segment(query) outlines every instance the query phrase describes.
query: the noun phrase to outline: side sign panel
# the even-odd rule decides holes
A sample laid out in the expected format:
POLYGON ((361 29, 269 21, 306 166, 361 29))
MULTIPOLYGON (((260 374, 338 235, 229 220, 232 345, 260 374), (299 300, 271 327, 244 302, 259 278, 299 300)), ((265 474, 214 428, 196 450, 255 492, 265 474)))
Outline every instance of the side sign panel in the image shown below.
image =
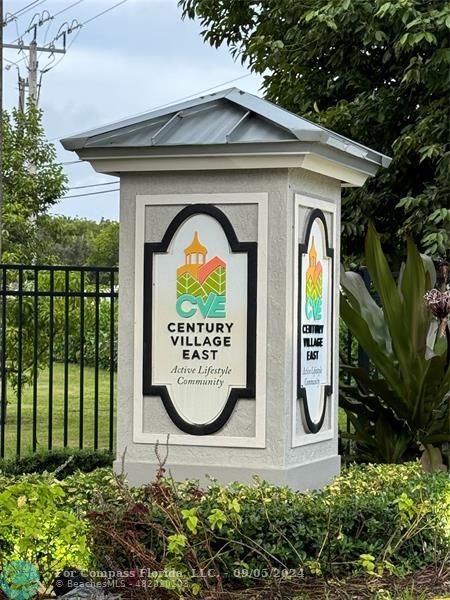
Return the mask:
POLYGON ((303 243, 299 245, 299 288, 298 311, 297 393, 302 402, 304 424, 309 433, 317 433, 322 427, 325 417, 327 401, 332 392, 332 360, 333 344, 332 340, 333 316, 333 249, 329 247, 327 226, 324 214, 319 209, 314 209, 309 214, 303 243))
POLYGON ((144 348, 143 389, 145 395, 160 396, 171 419, 182 430, 193 435, 204 435, 216 432, 227 423, 238 398, 255 398, 256 324, 256 243, 239 243, 230 222, 223 212, 211 205, 193 205, 182 209, 170 224, 161 242, 145 244, 144 277, 144 348))

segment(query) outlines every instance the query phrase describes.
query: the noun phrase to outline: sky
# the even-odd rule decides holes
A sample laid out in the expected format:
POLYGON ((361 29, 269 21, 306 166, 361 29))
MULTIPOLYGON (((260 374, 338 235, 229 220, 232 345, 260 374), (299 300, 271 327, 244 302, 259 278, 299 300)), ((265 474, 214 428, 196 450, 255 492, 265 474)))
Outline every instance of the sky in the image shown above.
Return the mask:
MULTIPOLYGON (((39 68, 44 71, 48 65, 52 69, 43 74, 39 105, 44 113, 43 122, 48 139, 55 143, 59 162, 77 161, 75 153, 64 151, 58 140, 69 135, 117 121, 187 97, 194 97, 211 88, 215 91, 232 86, 260 95, 261 78, 233 59, 227 48, 214 49, 202 41, 200 23, 181 19, 181 11, 176 0, 126 0, 123 4, 88 23, 67 37, 68 53, 51 57, 43 52, 39 57, 39 68)), ((8 24, 4 31, 4 43, 12 43, 26 31, 35 14, 35 23, 42 16, 64 12, 37 28, 38 45, 46 45, 56 36, 60 27, 75 20, 81 23, 117 4, 119 0, 34 0, 35 4, 26 12, 8 24)), ((63 199, 51 209, 53 213, 95 219, 119 219, 119 196, 118 191, 87 196, 63 199)), ((95 173, 89 164, 64 165, 71 188, 112 181, 115 185, 68 190, 67 196, 118 188, 118 179, 95 173)), ((25 54, 6 48, 3 56, 10 61, 21 61, 16 65, 4 61, 4 108, 9 109, 18 104, 18 67, 22 77, 27 77, 27 61, 21 60, 25 54)), ((29 5, 33 0, 4 0, 5 17, 29 5)), ((30 33, 22 37, 25 45, 32 39, 30 33)))

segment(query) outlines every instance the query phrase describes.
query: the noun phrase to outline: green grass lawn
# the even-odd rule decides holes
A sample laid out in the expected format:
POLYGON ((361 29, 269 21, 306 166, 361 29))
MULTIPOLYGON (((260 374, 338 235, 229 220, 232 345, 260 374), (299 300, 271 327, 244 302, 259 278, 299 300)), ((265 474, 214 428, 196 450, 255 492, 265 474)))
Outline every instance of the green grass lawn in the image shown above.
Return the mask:
MULTIPOLYGON (((80 405, 80 365, 70 364, 68 371, 68 447, 79 447, 80 405)), ((64 365, 55 362, 53 372, 53 423, 52 448, 64 447, 64 365)), ((45 370, 39 373, 37 392, 37 450, 46 450, 48 446, 49 416, 49 371, 45 370)), ((98 448, 108 448, 109 444, 110 389, 109 382, 110 373, 100 369, 98 387, 98 448)), ((83 448, 94 448, 94 400, 95 372, 93 368, 85 367, 84 371, 83 448)), ((21 454, 32 453, 33 395, 33 389, 31 385, 22 390, 21 441, 21 454)), ((17 393, 8 385, 8 402, 5 432, 5 456, 10 457, 16 453, 17 435, 17 393)), ((114 411, 116 402, 116 389, 114 395, 114 411)))
MULTIPOLYGON (((68 378, 68 447, 79 448, 80 406, 80 370, 79 365, 69 363, 68 378)), ((64 364, 55 363, 53 373, 53 425, 52 448, 64 447, 64 364)), ((37 392, 37 450, 44 450, 48 449, 49 413, 49 371, 45 370, 39 373, 37 392)), ((83 448, 94 448, 94 380, 95 372, 93 368, 84 367, 84 403, 83 448)), ((109 371, 99 370, 98 448, 109 448, 109 417, 110 413, 109 402, 109 371)), ((22 390, 21 447, 21 455, 32 453, 33 394, 33 390, 30 385, 22 390)), ((7 423, 5 429, 5 457, 11 457, 16 454, 17 438, 17 393, 8 385, 7 423)), ((346 432, 346 416, 344 410, 339 408, 339 429, 346 432)), ((114 426, 115 428, 116 374, 114 380, 115 387, 114 396, 114 426)))

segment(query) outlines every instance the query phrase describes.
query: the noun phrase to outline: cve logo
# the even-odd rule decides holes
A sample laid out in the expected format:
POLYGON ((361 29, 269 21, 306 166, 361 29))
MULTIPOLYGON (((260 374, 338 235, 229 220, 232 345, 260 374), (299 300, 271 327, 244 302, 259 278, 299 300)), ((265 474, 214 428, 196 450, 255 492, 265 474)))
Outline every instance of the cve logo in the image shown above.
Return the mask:
POLYGON ((177 269, 177 291, 176 310, 178 315, 183 318, 191 318, 199 312, 204 318, 226 318, 226 263, 217 256, 207 261, 208 250, 200 241, 196 231, 192 243, 184 250, 185 258, 185 263, 177 269))
POLYGON ((307 319, 317 321, 322 319, 322 306, 323 284, 323 270, 321 262, 317 260, 317 252, 316 250, 313 235, 310 249, 308 254, 309 260, 309 265, 306 274, 306 290, 305 313, 307 319))

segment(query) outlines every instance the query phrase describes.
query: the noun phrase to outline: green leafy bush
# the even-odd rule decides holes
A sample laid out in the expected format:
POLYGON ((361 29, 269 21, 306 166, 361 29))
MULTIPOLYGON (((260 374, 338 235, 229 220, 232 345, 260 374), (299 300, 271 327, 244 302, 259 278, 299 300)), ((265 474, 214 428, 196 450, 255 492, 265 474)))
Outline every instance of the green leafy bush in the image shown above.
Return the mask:
POLYGON ((107 450, 86 450, 70 449, 66 448, 32 454, 27 456, 15 457, 11 459, 0 460, 0 473, 4 475, 19 475, 29 473, 35 473, 52 472, 58 469, 58 478, 64 478, 78 471, 89 472, 99 468, 111 466, 115 456, 107 450))
POLYGON ((121 482, 122 502, 101 504, 87 515, 92 524, 90 544, 94 559, 101 568, 121 571, 147 569, 154 572, 154 586, 172 590, 173 594, 196 595, 203 589, 216 589, 217 585, 237 583, 248 586, 274 577, 292 579, 301 573, 340 576, 352 573, 406 573, 444 557, 450 546, 450 480, 442 473, 424 474, 418 464, 395 466, 382 465, 353 466, 322 491, 303 493, 257 481, 252 486, 235 483, 225 487, 214 482, 204 491, 193 481, 179 484, 163 478, 141 488, 127 491, 121 482))
POLYGON ((65 491, 56 479, 32 476, 24 478, 5 487, 0 493, 0 570, 9 562, 15 560, 25 560, 35 564, 41 576, 41 581, 48 585, 58 571, 67 565, 72 565, 86 569, 89 565, 90 557, 86 537, 89 525, 84 521, 79 519, 76 514, 65 506, 65 491))
POLYGON ((407 258, 396 283, 384 255, 375 229, 370 225, 366 241, 366 261, 375 289, 379 294, 382 307, 378 306, 357 274, 341 272, 341 316, 376 368, 377 374, 369 373, 363 369, 347 366, 343 367, 356 380, 357 386, 340 383, 340 403, 351 420, 354 430, 351 437, 355 440, 360 457, 368 461, 397 462, 417 456, 421 447, 426 449, 430 463, 437 462, 434 455, 440 451, 434 447, 450 440, 449 402, 450 398, 450 368, 448 362, 448 342, 446 338, 437 336, 437 322, 425 306, 424 294, 434 286, 435 272, 431 259, 420 255, 412 241, 408 241, 407 258))
POLYGON ((129 488, 124 478, 115 476, 109 468, 98 469, 90 473, 77 472, 61 481, 51 474, 0 475, 0 568, 10 560, 25 559, 34 563, 47 584, 63 567, 127 572, 120 584, 135 591, 140 582, 140 569, 145 569, 144 584, 150 579, 158 597, 186 598, 234 586, 247 587, 270 581, 294 581, 303 574, 342 576, 352 574, 403 574, 444 559, 450 548, 450 479, 443 473, 424 473, 417 462, 403 465, 379 465, 353 466, 322 491, 303 493, 257 481, 252 486, 238 483, 222 486, 213 481, 207 489, 200 489, 195 481, 176 483, 165 477, 140 488, 129 488))

